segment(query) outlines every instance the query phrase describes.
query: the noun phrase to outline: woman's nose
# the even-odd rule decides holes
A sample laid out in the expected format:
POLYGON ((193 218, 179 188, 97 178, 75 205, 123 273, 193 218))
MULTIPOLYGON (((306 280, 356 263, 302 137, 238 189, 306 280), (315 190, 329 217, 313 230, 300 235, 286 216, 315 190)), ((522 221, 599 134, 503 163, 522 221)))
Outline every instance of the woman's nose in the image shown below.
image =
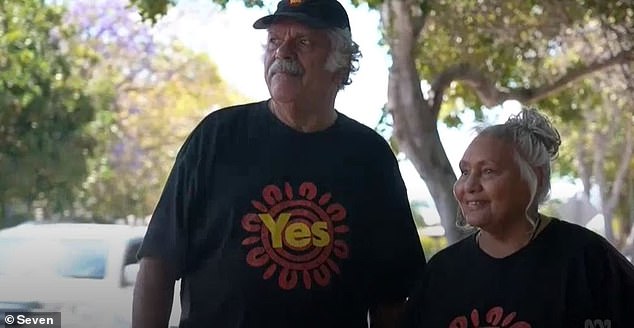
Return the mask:
POLYGON ((478 176, 474 174, 471 174, 467 176, 465 183, 465 190, 470 193, 480 191, 482 188, 478 176))

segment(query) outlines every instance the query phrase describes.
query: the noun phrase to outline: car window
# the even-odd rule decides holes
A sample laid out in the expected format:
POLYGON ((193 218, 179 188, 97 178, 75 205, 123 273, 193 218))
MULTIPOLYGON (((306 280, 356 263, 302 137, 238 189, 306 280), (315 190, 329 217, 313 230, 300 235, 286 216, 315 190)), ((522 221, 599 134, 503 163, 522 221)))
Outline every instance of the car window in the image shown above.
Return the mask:
POLYGON ((124 262, 124 266, 126 265, 133 264, 138 262, 137 255, 139 249, 141 245, 143 239, 141 238, 136 238, 131 240, 128 244, 126 251, 124 262))
POLYGON ((77 239, 44 240, 33 238, 2 238, 0 242, 0 275, 29 276, 51 276, 68 278, 103 279, 106 273, 108 250, 106 242, 101 240, 77 239))

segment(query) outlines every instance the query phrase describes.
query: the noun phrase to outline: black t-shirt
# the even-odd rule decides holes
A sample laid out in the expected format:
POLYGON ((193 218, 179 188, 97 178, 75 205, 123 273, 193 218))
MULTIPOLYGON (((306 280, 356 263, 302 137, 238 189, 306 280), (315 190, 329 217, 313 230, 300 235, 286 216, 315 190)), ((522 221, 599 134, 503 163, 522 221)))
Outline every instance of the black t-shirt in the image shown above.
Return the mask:
POLYGON ((407 304, 407 327, 459 328, 478 327, 541 328, 634 328, 634 267, 602 237, 580 226, 553 218, 549 225, 528 245, 508 257, 497 259, 486 254, 476 245, 475 234, 438 253, 429 262, 424 276, 407 304))
POLYGON ((367 327, 367 309, 374 304, 403 301, 426 264, 411 213, 404 184, 395 158, 386 141, 372 130, 340 113, 334 124, 325 130, 313 133, 301 133, 286 126, 271 113, 265 101, 219 110, 206 117, 192 133, 182 148, 151 220, 139 255, 160 257, 172 263, 181 277, 182 327, 367 327))

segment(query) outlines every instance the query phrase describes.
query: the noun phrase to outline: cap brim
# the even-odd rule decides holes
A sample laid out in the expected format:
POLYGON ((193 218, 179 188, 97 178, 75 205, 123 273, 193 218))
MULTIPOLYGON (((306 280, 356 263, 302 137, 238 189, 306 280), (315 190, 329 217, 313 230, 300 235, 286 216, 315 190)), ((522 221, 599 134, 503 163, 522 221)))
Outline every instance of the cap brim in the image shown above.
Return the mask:
POLYGON ((292 13, 294 12, 284 13, 283 12, 265 16, 255 21, 253 25, 254 29, 265 29, 269 27, 274 23, 280 20, 285 19, 290 19, 306 25, 313 28, 326 28, 329 26, 322 21, 321 21, 302 13, 292 13))

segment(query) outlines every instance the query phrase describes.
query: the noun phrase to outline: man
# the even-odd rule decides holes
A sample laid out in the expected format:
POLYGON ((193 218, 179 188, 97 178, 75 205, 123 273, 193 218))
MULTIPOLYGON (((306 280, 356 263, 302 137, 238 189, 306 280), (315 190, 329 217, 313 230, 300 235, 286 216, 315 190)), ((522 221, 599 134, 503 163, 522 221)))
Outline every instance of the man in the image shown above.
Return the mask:
POLYGON ((359 55, 357 44, 352 41, 347 13, 337 0, 282 0, 275 13, 257 20, 253 27, 269 30, 264 59, 266 81, 271 97, 268 101, 230 107, 213 112, 198 125, 183 145, 153 216, 139 254, 141 265, 135 289, 132 327, 166 327, 169 316, 175 280, 181 279, 182 327, 368 327, 368 317, 373 327, 388 327, 394 324, 415 278, 425 266, 425 259, 412 218, 403 181, 396 160, 387 143, 375 132, 335 110, 334 105, 337 92, 350 82, 349 78, 359 55))

